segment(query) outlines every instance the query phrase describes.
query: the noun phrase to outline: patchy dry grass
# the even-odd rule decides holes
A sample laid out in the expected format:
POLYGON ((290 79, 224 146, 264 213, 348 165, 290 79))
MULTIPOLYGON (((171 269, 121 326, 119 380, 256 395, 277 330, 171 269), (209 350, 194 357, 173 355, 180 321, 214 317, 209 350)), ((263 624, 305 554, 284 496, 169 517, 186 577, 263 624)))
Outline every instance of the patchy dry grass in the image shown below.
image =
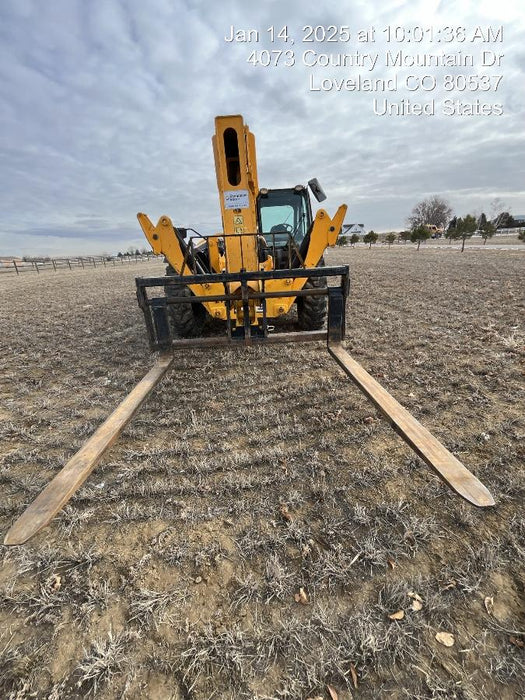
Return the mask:
MULTIPOLYGON (((185 351, 118 443, 51 526, 24 547, 4 550, 0 582, 0 696, 8 698, 232 698, 285 699, 329 696, 329 684, 340 697, 485 700, 522 698, 525 674, 524 365, 525 354, 523 252, 485 250, 405 250, 401 247, 331 251, 328 262, 349 262, 353 278, 347 344, 352 354, 476 473, 496 495, 497 507, 482 512, 459 500, 400 441, 377 414, 330 360, 322 345, 185 351), (443 647, 434 637, 442 631, 455 635, 454 647, 443 647)), ((132 282, 136 270, 100 269, 1 280, 3 299, 0 404, 0 484, 5 495, 0 510, 2 533, 152 364, 132 282)), ((138 269, 140 275, 160 273, 160 262, 138 269)))

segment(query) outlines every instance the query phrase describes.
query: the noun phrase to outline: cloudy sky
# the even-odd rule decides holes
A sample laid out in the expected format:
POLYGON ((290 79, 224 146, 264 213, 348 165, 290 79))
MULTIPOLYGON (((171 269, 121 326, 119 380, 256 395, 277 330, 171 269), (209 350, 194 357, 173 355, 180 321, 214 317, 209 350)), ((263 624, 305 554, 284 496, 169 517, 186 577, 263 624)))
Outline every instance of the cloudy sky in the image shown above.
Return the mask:
POLYGON ((490 203, 498 196, 514 214, 525 214, 525 52, 523 11, 517 1, 388 0, 384 2, 343 0, 329 10, 310 0, 255 3, 238 0, 59 0, 2 0, 0 7, 0 201, 1 205, 0 254, 63 254, 112 252, 146 244, 135 217, 137 211, 147 212, 153 220, 166 213, 177 223, 209 234, 220 229, 220 217, 210 139, 215 115, 241 113, 256 136, 260 186, 283 187, 318 177, 329 197, 324 205, 331 213, 341 201, 350 205, 346 223, 358 222, 379 231, 401 229, 413 205, 430 194, 447 196, 457 214, 490 210, 490 203), (386 51, 410 55, 461 51, 474 57, 473 68, 396 68, 384 66, 386 51), (382 93, 309 89, 327 80, 358 77, 397 80, 399 90, 382 93), (303 65, 304 54, 379 55, 373 72, 368 65, 313 67, 303 65), (373 98, 391 103, 435 101, 435 115, 380 116, 373 112, 373 98), (497 90, 445 91, 444 76, 488 76, 492 83, 503 74, 497 90), (502 115, 447 115, 440 113, 445 99, 471 104, 502 105, 502 115), (337 42, 307 42, 307 25, 344 27, 337 42), (408 75, 436 77, 434 91, 409 93, 403 85, 408 75), (264 50, 286 50, 277 66, 253 65, 247 61, 253 50, 264 61, 264 50), (232 24, 236 30, 259 30, 258 42, 226 42, 232 24), (503 42, 471 41, 477 28, 497 30, 503 25, 503 42), (500 66, 481 67, 482 51, 504 54, 500 66), (286 24, 289 42, 276 38, 272 45, 267 29, 273 25, 276 34, 286 24), (373 40, 358 42, 358 32, 375 28, 373 40), (389 45, 383 28, 401 27, 389 45), (416 24, 425 30, 422 43, 410 31, 416 24), (460 28, 451 43, 449 28, 460 28))

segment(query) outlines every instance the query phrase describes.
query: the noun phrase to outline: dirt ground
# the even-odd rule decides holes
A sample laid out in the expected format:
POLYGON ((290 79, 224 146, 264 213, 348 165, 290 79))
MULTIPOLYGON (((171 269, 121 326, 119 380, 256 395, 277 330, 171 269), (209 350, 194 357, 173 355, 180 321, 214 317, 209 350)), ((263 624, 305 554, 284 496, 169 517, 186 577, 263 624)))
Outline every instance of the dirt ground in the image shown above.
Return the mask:
MULTIPOLYGON (((354 357, 473 471, 495 495, 496 507, 479 511, 456 496, 412 453, 330 359, 322 343, 229 350, 186 350, 178 355, 173 369, 64 511, 25 547, 4 548, 0 582, 0 698, 29 698, 284 699, 415 698, 510 700, 525 697, 525 462, 524 458, 525 252, 375 247, 330 251, 326 262, 350 263, 353 283, 348 312, 347 346, 354 357)), ((2 278, 0 422, 1 530, 2 534, 153 363, 134 290, 134 276, 162 273, 160 262, 134 268, 89 270, 2 278)))

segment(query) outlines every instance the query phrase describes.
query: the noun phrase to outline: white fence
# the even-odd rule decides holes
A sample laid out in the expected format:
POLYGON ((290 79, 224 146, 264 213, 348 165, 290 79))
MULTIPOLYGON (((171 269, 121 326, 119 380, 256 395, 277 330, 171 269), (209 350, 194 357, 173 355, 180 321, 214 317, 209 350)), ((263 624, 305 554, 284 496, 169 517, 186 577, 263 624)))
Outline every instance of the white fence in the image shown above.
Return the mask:
POLYGON ((132 264, 163 259, 152 254, 136 255, 110 256, 89 256, 66 258, 33 258, 30 260, 6 260, 0 261, 0 274, 13 273, 18 275, 25 272, 34 272, 39 273, 46 270, 50 270, 57 271, 61 270, 86 269, 103 266, 115 266, 132 264))

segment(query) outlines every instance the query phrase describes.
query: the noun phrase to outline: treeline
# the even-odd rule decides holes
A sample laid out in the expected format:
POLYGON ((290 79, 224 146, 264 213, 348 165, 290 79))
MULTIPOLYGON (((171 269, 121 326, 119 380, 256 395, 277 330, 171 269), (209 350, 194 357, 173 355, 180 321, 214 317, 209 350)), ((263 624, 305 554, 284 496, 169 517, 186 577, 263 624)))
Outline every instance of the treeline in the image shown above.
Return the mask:
POLYGON ((116 255, 117 258, 124 257, 134 256, 147 255, 152 255, 152 250, 145 247, 140 248, 136 248, 131 246, 124 252, 119 251, 116 255))
MULTIPOLYGON (((397 240, 406 242, 410 241, 417 244, 419 251, 420 243, 428 239, 444 237, 451 240, 462 240, 462 252, 467 239, 476 234, 483 238, 484 244, 500 230, 517 230, 519 239, 525 242, 525 230, 523 216, 516 219, 508 212, 507 208, 498 196, 490 203, 491 213, 490 219, 485 213, 477 214, 469 213, 463 216, 455 215, 448 201, 439 195, 433 195, 416 204, 407 218, 407 230, 398 233, 392 232, 382 235, 381 240, 391 245, 397 240)), ((355 233, 349 238, 345 235, 339 237, 338 241, 339 245, 354 245, 361 240, 359 234, 355 233)), ((370 247, 378 241, 380 235, 371 230, 361 239, 370 247)))
MULTIPOLYGON (((378 234, 372 230, 362 236, 355 234, 349 237, 344 235, 339 236, 337 243, 341 246, 353 246, 361 241, 370 247, 379 241, 391 245, 396 242, 408 242, 417 243, 418 249, 422 243, 430 238, 439 238, 444 237, 450 240, 462 240, 462 252, 464 249, 466 240, 475 234, 483 238, 484 243, 495 235, 497 229, 490 221, 480 226, 479 221, 472 215, 467 215, 463 218, 454 217, 445 231, 435 231, 427 225, 416 226, 411 230, 406 230, 399 232, 391 232, 384 234, 378 234)), ((525 228, 521 228, 516 231, 518 239, 525 243, 525 228)))

